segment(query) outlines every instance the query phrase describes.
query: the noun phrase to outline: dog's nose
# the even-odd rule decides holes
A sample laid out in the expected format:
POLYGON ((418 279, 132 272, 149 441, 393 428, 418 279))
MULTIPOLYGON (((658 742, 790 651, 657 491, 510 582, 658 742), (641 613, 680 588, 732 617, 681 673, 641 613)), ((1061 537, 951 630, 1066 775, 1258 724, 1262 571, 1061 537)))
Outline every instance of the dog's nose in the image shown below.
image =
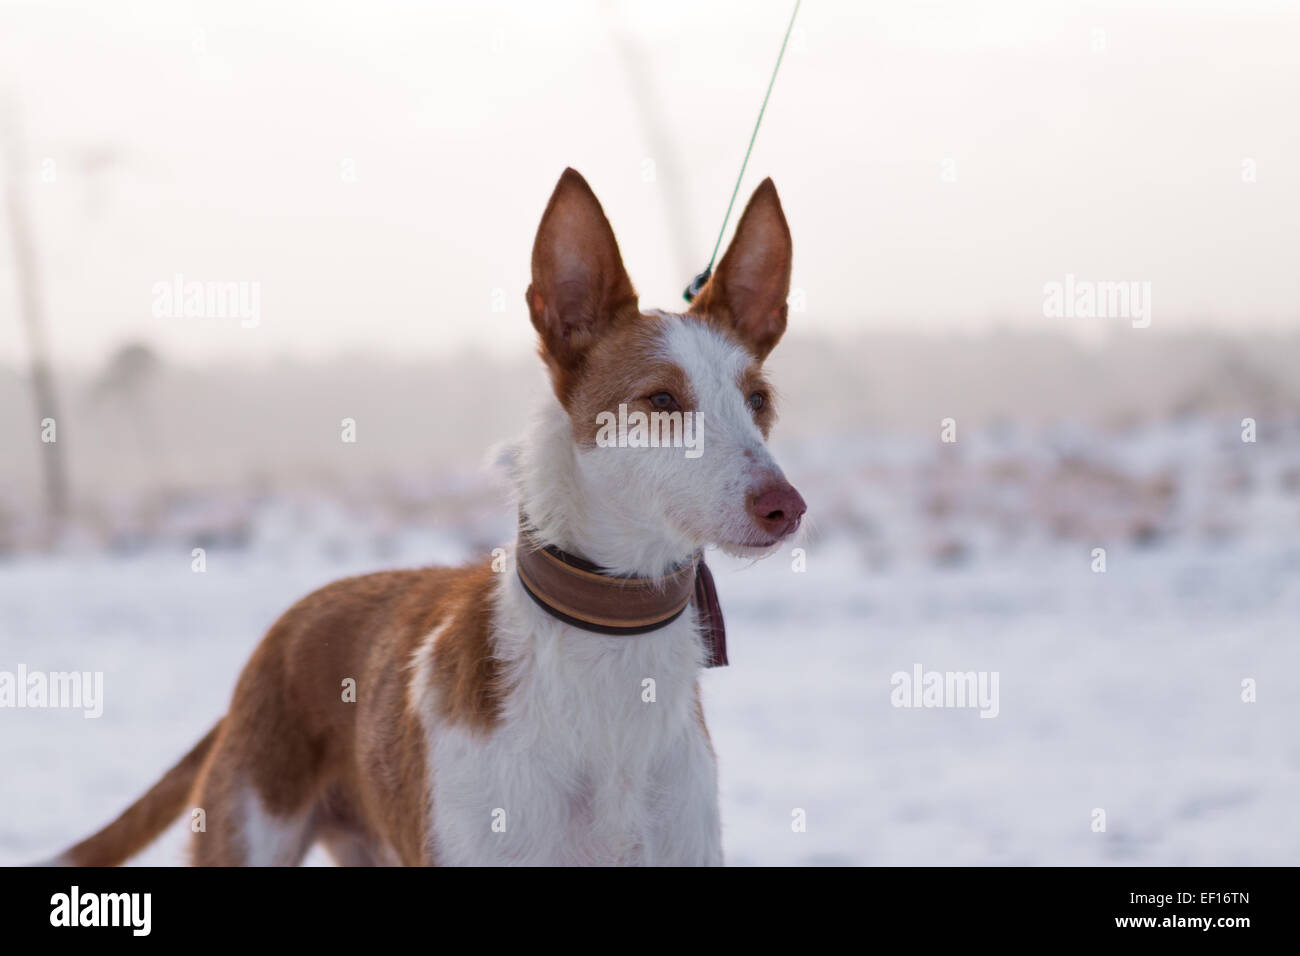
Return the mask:
POLYGON ((758 527, 775 538, 782 538, 790 534, 798 527, 800 520, 806 509, 805 501, 793 486, 783 480, 776 484, 770 486, 753 497, 750 504, 750 511, 758 527))

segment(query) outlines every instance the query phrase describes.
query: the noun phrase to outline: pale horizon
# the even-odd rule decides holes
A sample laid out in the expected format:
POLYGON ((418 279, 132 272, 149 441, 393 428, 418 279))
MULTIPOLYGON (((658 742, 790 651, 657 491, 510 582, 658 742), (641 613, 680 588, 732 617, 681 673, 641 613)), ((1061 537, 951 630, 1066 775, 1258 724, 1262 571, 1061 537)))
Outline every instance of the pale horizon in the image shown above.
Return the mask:
MULTIPOLYGON (((96 367, 126 342, 142 342, 168 360, 191 363, 323 358, 356 352, 403 358, 457 354, 468 347, 507 358, 534 348, 523 300, 532 235, 555 178, 570 164, 585 174, 606 207, 645 307, 680 308, 680 290, 707 261, 789 13, 788 2, 695 6, 580 3, 556 8, 500 3, 472 11, 397 3, 372 10, 200 3, 183 11, 154 1, 106 8, 80 1, 53 8, 8 5, 0 14, 0 82, 22 119, 26 181, 54 362, 96 367), (179 273, 192 280, 259 283, 260 324, 154 317, 151 288, 179 273)), ((789 334, 819 338, 913 329, 939 335, 976 333, 999 326, 1086 338, 1152 331, 1090 328, 1042 316, 1043 284, 1066 278, 1151 283, 1154 329, 1208 328, 1237 334, 1300 328, 1300 278, 1285 231, 1300 206, 1300 132, 1288 101, 1300 86, 1300 12, 1275 3, 1094 5, 1010 3, 977 13, 960 4, 853 6, 804 3, 737 204, 768 174, 775 179, 795 237, 794 289, 804 297, 789 334)), ((0 365, 26 363, 7 229, 0 243, 0 365)))

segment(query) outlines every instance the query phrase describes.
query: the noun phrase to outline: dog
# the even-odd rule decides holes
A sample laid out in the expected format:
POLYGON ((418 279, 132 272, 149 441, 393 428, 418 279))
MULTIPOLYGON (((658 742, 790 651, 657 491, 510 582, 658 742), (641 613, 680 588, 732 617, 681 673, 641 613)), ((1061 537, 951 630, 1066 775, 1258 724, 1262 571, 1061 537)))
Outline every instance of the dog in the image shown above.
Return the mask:
POLYGON ((503 563, 381 572, 335 582, 301 600, 274 623, 240 675, 228 712, 188 754, 119 818, 53 861, 65 865, 120 865, 189 809, 193 821, 192 862, 197 865, 297 865, 318 842, 340 865, 720 865, 723 861, 716 760, 700 703, 700 667, 726 659, 714 640, 722 622, 700 554, 709 545, 746 558, 769 554, 797 531, 806 505, 766 448, 776 409, 762 365, 785 331, 792 256, 790 231, 770 178, 753 192, 722 261, 684 313, 642 311, 602 207, 582 176, 568 168, 554 189, 536 235, 526 300, 554 396, 515 451, 510 467, 520 503, 520 539, 503 563), (622 405, 625 419, 693 414, 702 453, 690 458, 679 448, 599 440, 602 423, 622 405))

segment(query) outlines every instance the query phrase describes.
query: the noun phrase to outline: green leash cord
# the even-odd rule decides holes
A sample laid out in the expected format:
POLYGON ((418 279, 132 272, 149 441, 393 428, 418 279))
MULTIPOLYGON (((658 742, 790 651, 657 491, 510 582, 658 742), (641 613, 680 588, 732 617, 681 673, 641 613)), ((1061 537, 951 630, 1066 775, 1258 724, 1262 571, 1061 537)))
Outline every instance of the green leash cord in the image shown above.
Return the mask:
POLYGON ((725 216, 709 263, 705 270, 697 276, 683 292, 683 297, 688 303, 692 301, 712 275, 712 271, 748 162, 788 43, 801 1, 796 1, 758 116, 725 216))

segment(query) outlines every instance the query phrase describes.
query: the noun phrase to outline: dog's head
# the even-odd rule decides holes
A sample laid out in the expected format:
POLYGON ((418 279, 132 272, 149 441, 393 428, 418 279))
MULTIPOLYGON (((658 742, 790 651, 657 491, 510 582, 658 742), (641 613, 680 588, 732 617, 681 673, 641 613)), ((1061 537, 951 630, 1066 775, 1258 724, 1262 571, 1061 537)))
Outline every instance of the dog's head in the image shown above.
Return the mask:
POLYGON ((543 215, 532 253, 532 280, 526 299, 554 390, 569 419, 583 495, 600 497, 605 514, 624 517, 629 529, 661 528, 681 554, 711 544, 742 557, 767 553, 795 532, 807 506, 770 455, 765 441, 776 417, 773 391, 761 366, 785 331, 792 256, 791 237, 775 187, 769 178, 758 186, 739 221, 734 238, 712 276, 685 314, 641 311, 612 230, 595 195, 581 175, 569 168, 561 177, 543 215))

